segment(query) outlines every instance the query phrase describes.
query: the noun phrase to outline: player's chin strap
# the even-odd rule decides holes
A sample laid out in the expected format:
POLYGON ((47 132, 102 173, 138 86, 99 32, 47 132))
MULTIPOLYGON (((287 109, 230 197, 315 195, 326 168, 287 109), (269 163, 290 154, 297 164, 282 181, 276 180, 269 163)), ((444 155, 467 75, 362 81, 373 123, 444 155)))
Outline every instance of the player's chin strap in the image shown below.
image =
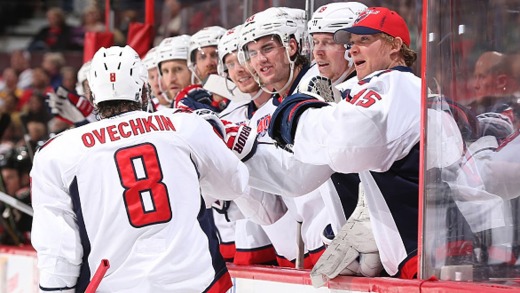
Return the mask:
MULTIPOLYGON (((237 90, 237 85, 231 82, 227 76, 224 77, 226 77, 225 82, 227 91, 233 96, 235 95, 234 92, 236 88, 237 90), (232 89, 230 86, 230 81, 234 86, 232 89)), ((259 90, 258 92, 251 96, 251 100, 254 100, 260 96, 262 92, 262 90, 259 90)), ((258 82, 254 75, 252 75, 254 79, 254 80, 258 82)))
POLYGON ((158 83, 159 89, 161 93, 160 94, 163 98, 171 104, 173 104, 173 99, 169 98, 166 92, 162 87, 162 75, 159 70, 159 78, 158 83))
POLYGON ((344 55, 344 59, 348 61, 348 66, 350 70, 354 64, 354 62, 351 56, 350 57, 350 52, 349 52, 350 50, 348 45, 344 45, 346 49, 344 55))
POLYGON ((334 81, 331 82, 332 89, 333 88, 335 88, 335 86, 345 81, 345 78, 352 72, 351 69, 353 67, 349 66, 349 68, 345 71, 342 74, 339 78, 334 81))
POLYGON ((188 67, 192 74, 191 75, 191 79, 190 77, 191 84, 203 84, 202 79, 197 75, 196 70, 193 64, 192 64, 188 66, 188 67), (197 83, 195 79, 199 80, 198 81, 197 83))
POLYGON ((251 100, 254 100, 258 98, 264 91, 262 88, 260 89, 253 95, 252 94, 251 100))
POLYGON ((349 53, 349 50, 346 44, 345 47, 346 49, 344 55, 344 59, 348 61, 348 69, 342 73, 342 74, 337 80, 333 81, 332 82, 333 89, 335 86, 345 81, 345 79, 352 71, 354 63, 349 53))

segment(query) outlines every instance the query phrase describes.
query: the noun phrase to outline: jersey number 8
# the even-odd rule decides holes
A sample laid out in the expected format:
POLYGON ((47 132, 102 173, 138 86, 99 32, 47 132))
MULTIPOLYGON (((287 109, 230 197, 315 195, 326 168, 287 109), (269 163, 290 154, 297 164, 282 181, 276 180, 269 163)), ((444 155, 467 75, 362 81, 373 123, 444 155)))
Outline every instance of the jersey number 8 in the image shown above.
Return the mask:
POLYGON ((115 160, 121 183, 125 190, 123 194, 124 201, 129 220, 132 226, 137 228, 159 223, 164 223, 171 220, 172 215, 168 191, 165 184, 162 182, 163 176, 155 146, 149 143, 145 143, 118 150, 115 154, 115 160))

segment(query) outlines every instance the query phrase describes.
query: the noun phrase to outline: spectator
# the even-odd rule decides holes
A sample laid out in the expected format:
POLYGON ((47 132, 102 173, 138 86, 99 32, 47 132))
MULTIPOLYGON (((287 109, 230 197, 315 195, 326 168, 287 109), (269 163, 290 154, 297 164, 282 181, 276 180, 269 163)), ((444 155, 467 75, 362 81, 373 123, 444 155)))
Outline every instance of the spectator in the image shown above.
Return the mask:
POLYGON ((66 67, 61 68, 60 73, 62 77, 62 81, 61 86, 68 90, 70 92, 75 92, 77 83, 77 73, 75 69, 73 67, 69 66, 64 66, 66 67))
POLYGON ((158 29, 158 35, 156 41, 158 43, 164 38, 175 36, 179 35, 181 30, 182 22, 181 11, 182 7, 181 3, 177 0, 165 0, 163 6, 163 10, 162 17, 161 21, 162 23, 158 29))
POLYGON ((39 121, 45 123, 47 123, 51 118, 46 102, 46 96, 41 94, 37 92, 33 92, 28 102, 25 104, 21 114, 21 119, 25 127, 29 121, 39 121))
POLYGON ((18 88, 18 76, 13 68, 9 67, 5 68, 2 75, 3 81, 4 82, 3 87, 0 87, 0 99, 4 99, 7 95, 9 93, 13 93, 18 97, 20 97, 22 93, 22 89, 18 88))
POLYGON ((33 69, 33 82, 31 87, 23 91, 23 92, 19 100, 18 109, 20 111, 29 100, 34 93, 39 93, 37 94, 45 95, 49 92, 53 91, 53 89, 50 85, 50 79, 48 74, 42 67, 37 67, 33 69))
POLYGON ((30 62, 31 56, 29 52, 25 50, 19 49, 11 52, 10 63, 11 67, 15 70, 18 76, 18 88, 23 89, 30 87, 32 80, 32 70, 30 67, 30 62))
POLYGON ((474 74, 474 81, 475 99, 467 106, 478 115, 484 113, 493 112, 503 114, 509 117, 514 125, 520 125, 520 109, 516 95, 520 90, 520 82, 515 76, 514 71, 514 55, 509 56, 496 51, 488 51, 481 54, 475 63, 474 74))
POLYGON ((55 7, 49 9, 46 13, 48 24, 42 28, 40 30, 32 39, 28 47, 28 51, 53 51, 76 50, 80 50, 81 46, 74 41, 74 29, 66 23, 65 15, 62 9, 55 7))
POLYGON ((10 122, 14 129, 17 134, 21 135, 22 131, 22 124, 20 116, 20 112, 17 109, 18 102, 18 98, 14 92, 7 92, 5 97, 2 97, 1 101, 0 112, 10 116, 10 122))
POLYGON ((105 30, 105 25, 102 21, 102 16, 101 12, 97 6, 87 6, 83 11, 81 15, 81 25, 74 30, 74 35, 75 41, 79 44, 84 45, 85 33, 90 32, 101 32, 105 30))
POLYGON ((479 102, 486 97, 496 97, 510 95, 516 92, 520 87, 517 80, 514 78, 512 65, 506 55, 496 51, 488 51, 483 53, 482 53, 475 63, 474 74, 475 84, 474 82, 475 98, 475 102, 479 102))
POLYGON ((82 30, 85 32, 100 32, 105 30, 105 25, 102 21, 102 16, 101 12, 97 6, 88 6, 84 11, 82 15, 82 30))
POLYGON ((47 52, 43 55, 43 59, 41 65, 44 70, 48 73, 50 80, 50 84, 52 88, 56 88, 62 84, 63 77, 61 73, 61 69, 65 64, 65 59, 62 53, 58 52, 47 52))

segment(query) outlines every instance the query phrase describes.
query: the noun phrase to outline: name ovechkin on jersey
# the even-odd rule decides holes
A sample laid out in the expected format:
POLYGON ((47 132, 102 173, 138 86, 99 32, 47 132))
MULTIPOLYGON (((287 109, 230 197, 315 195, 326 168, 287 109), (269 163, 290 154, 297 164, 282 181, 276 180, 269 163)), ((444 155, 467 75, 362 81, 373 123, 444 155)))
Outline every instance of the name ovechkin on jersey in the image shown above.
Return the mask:
POLYGON ((121 139, 139 135, 151 132, 162 131, 176 131, 176 130, 170 118, 162 115, 155 115, 145 118, 136 118, 121 122, 117 124, 99 128, 83 134, 81 138, 85 146, 89 148, 94 146, 98 143, 104 144, 108 140, 113 142, 121 139))

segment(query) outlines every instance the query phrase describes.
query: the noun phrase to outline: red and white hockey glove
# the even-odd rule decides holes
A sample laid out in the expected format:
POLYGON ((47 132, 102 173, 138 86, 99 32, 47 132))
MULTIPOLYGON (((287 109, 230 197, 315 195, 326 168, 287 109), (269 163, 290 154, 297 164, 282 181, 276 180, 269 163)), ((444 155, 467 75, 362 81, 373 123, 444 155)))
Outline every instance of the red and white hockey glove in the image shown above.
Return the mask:
POLYGON ((49 98, 48 103, 52 113, 72 123, 77 123, 83 121, 89 117, 92 113, 94 109, 93 105, 85 98, 81 96, 75 94, 60 86, 54 93, 51 92, 47 94, 49 98))
POLYGON ((224 123, 226 133, 225 142, 228 147, 240 160, 244 162, 253 156, 256 150, 257 144, 257 132, 256 128, 251 128, 250 126, 243 124, 240 125, 223 120, 222 122, 224 123))

